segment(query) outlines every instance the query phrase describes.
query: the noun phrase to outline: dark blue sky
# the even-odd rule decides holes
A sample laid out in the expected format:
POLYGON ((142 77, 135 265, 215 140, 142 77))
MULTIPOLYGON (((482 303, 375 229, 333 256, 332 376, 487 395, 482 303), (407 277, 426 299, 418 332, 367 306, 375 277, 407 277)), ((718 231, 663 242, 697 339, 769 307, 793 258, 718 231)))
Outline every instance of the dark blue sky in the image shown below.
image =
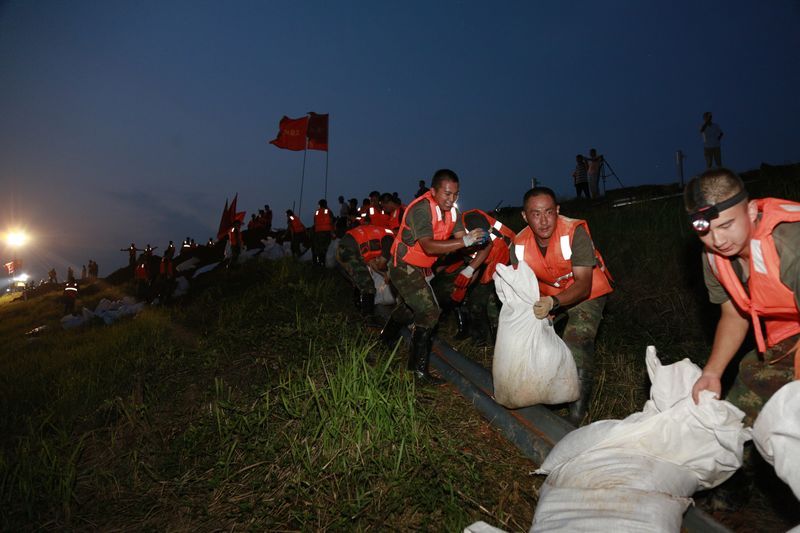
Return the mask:
MULTIPOLYGON (((282 224, 281 212, 297 201, 303 154, 269 146, 282 116, 298 117, 309 111, 331 114, 328 201, 342 195, 361 198, 371 190, 398 191, 405 200, 439 167, 451 167, 462 177, 461 207, 492 208, 498 203, 518 205, 533 176, 566 196, 574 193, 570 178, 576 154, 597 146, 626 185, 675 182, 674 150, 685 150, 687 176, 702 170, 701 114, 710 109, 724 131, 723 162, 738 170, 800 160, 800 4, 795 1, 735 2, 680 1, 660 2, 351 2, 55 1, 0 2, 0 178, 2 226, 23 225, 35 235, 35 241, 20 254, 38 278, 52 265, 63 275, 68 263, 78 268, 91 257, 100 262, 101 276, 126 263, 126 254, 116 251, 131 242, 164 246, 189 235, 202 242, 215 233, 224 200, 238 191, 241 207, 249 213, 268 202, 282 224)), ((302 216, 310 224, 310 211, 322 195, 326 153, 308 152, 302 216)), ((2 246, 4 263, 12 253, 2 246)))

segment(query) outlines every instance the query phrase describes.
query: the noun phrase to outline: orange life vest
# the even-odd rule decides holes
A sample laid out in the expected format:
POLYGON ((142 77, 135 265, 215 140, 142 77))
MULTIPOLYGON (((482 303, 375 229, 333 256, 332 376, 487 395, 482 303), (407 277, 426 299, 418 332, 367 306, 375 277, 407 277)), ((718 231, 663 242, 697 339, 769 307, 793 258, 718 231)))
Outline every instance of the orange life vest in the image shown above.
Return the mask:
POLYGON ((296 234, 299 233, 304 233, 306 228, 302 223, 297 216, 291 215, 289 218, 289 228, 291 232, 296 234))
POLYGON ((146 262, 139 262, 135 269, 135 279, 146 280, 149 278, 149 273, 148 266, 146 262))
POLYGON ((406 207, 402 204, 387 216, 386 222, 386 226, 394 232, 397 232, 400 226, 401 220, 401 214, 405 211, 406 207))
POLYGON ((67 282, 65 286, 64 292, 64 296, 74 299, 76 298, 78 290, 78 286, 77 282, 67 282))
MULTIPOLYGON (((427 201, 430 209, 433 229, 433 240, 447 240, 452 234, 458 214, 456 207, 451 208, 448 212, 442 213, 430 190, 423 195, 411 202, 404 213, 391 250, 395 267, 398 261, 397 250, 402 240, 402 233, 409 227, 406 221, 408 214, 413 206, 419 202, 427 201)), ((423 268, 430 268, 435 262, 438 256, 432 256, 425 253, 417 240, 407 251, 402 260, 408 264, 423 268)))
MULTIPOLYGON (((800 316, 793 291, 780 281, 780 258, 776 249, 772 234, 776 225, 783 222, 800 222, 800 203, 774 198, 756 200, 761 217, 756 226, 750 240, 749 277, 746 291, 736 274, 729 258, 715 254, 706 248, 705 254, 713 273, 731 297, 734 304, 741 312, 749 315, 753 324, 758 350, 763 353, 768 346, 772 346, 787 338, 800 332, 800 316), (763 318, 767 336, 765 341, 759 318, 763 318)), ((797 353, 795 359, 796 369, 798 364, 797 353)))
POLYGON ((382 239, 388 235, 393 236, 393 232, 387 228, 381 227, 374 225, 362 225, 345 232, 355 240, 358 245, 361 255, 366 263, 381 255, 382 248, 381 243, 382 239))
MULTIPOLYGON (((532 269, 538 278, 540 293, 544 296, 553 296, 562 292, 574 283, 574 279, 571 258, 572 253, 571 246, 575 230, 579 227, 583 227, 591 240, 591 236, 587 223, 583 220, 573 219, 558 214, 555 229, 550 239, 547 254, 543 257, 534 234, 530 227, 525 227, 515 238, 515 254, 518 260, 524 260, 532 269)), ((592 288, 588 299, 593 299, 613 291, 613 279, 607 269, 599 250, 594 249, 597 262, 592 272, 592 288)))
POLYGON ((483 284, 487 284, 493 281, 492 278, 498 264, 508 264, 510 257, 510 251, 509 247, 517 235, 512 230, 493 217, 478 208, 464 212, 463 216, 465 217, 469 214, 476 213, 486 218, 490 226, 489 235, 491 242, 489 254, 483 263, 484 269, 479 279, 479 283, 483 284))
POLYGON ((242 239, 241 232, 236 230, 236 228, 231 228, 228 233, 229 237, 229 241, 231 246, 240 246, 242 243, 242 239))
POLYGON ((174 277, 174 269, 172 260, 166 258, 162 258, 159 267, 160 274, 170 278, 174 277))
POLYGON ((388 215, 385 214, 381 208, 377 208, 371 205, 361 210, 361 223, 384 227, 388 227, 388 215))
POLYGON ((314 217, 314 232, 329 232, 333 231, 333 222, 330 213, 329 209, 325 208, 321 208, 316 210, 314 217))

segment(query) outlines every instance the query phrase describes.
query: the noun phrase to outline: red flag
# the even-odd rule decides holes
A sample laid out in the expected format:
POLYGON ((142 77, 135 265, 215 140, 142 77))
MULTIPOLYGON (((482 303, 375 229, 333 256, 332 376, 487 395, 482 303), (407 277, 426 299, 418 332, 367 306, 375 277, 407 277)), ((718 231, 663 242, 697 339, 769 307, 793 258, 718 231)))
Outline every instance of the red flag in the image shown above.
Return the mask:
POLYGON ((280 120, 279 132, 276 138, 269 142, 279 148, 297 151, 306 149, 306 137, 308 129, 309 117, 305 117, 298 119, 293 119, 285 116, 280 120))
POLYGON ((237 212, 237 208, 238 192, 234 198, 230 206, 229 211, 229 228, 232 227, 234 222, 237 221, 243 223, 246 215, 246 211, 237 212))
POLYGON ((226 235, 230 226, 230 211, 227 198, 226 199, 225 206, 223 210, 217 235, 217 240, 223 239, 221 238, 226 235))
POLYGON ((8 275, 12 275, 15 271, 16 263, 15 261, 11 261, 9 262, 4 264, 4 265, 7 270, 8 275))
POLYGON ((329 115, 310 112, 307 131, 308 139, 307 149, 313 150, 328 151, 328 127, 329 115))

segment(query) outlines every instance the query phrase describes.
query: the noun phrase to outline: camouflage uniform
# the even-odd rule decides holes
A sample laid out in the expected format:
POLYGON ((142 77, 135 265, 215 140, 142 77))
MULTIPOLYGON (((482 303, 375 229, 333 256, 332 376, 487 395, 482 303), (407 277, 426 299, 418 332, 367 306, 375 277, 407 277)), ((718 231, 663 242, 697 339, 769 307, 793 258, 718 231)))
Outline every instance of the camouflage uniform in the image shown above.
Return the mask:
POLYGON ((561 334, 563 340, 570 349, 578 369, 584 369, 592 376, 594 364, 594 346, 598 328, 601 321, 607 298, 605 295, 590 300, 586 300, 566 310, 566 312, 556 318, 556 328, 561 334))
MULTIPOLYGON (((397 305, 389 320, 409 325, 412 321, 417 326, 431 330, 437 325, 441 312, 438 301, 430 282, 432 270, 408 264, 403 259, 409 247, 413 246, 420 237, 433 237, 433 223, 428 202, 423 200, 412 206, 406 211, 403 222, 407 226, 400 231, 398 246, 393 258, 389 263, 389 276, 399 295, 397 305)), ((460 213, 456 211, 455 224, 450 236, 465 231, 460 213)))
POLYGON ((320 262, 320 264, 324 264, 326 254, 331 242, 332 238, 330 231, 315 231, 314 234, 312 244, 312 253, 314 258, 320 262))
POLYGON ((466 299, 466 305, 470 316, 473 321, 488 321, 494 331, 497 331, 499 315, 501 304, 495 290, 494 282, 484 284, 476 283, 472 285, 466 299))
POLYGON ((351 281, 362 293, 375 295, 376 291, 373 279, 365 262, 361 253, 352 247, 347 245, 347 239, 355 244, 354 240, 345 236, 340 242, 336 251, 336 260, 347 276, 351 281))
MULTIPOLYGON (((430 284, 433 289, 435 296, 439 302, 448 302, 453 291, 454 287, 454 282, 460 271, 460 267, 453 272, 449 272, 445 269, 442 269, 436 273, 430 284)), ((465 267, 462 263, 461 268, 465 267)))
POLYGON ((794 376, 795 345, 800 339, 800 334, 790 337, 767 349, 762 359, 758 355, 757 350, 750 351, 741 359, 737 376, 730 390, 726 395, 726 399, 744 411, 747 416, 744 421, 746 425, 752 425, 764 405, 773 394, 784 385, 792 381, 794 376))
POLYGON ((397 265, 389 264, 389 275, 393 285, 398 293, 397 305, 389 320, 404 324, 413 323, 423 328, 432 329, 437 325, 441 311, 435 294, 426 276, 427 269, 421 268, 399 261, 397 265))

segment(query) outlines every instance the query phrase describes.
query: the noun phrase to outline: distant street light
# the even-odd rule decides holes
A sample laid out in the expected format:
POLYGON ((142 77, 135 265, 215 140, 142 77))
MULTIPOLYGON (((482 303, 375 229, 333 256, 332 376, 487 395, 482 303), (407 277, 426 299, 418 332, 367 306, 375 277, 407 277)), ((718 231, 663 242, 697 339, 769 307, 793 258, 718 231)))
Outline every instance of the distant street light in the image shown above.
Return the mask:
MULTIPOLYGON (((9 276, 11 276, 11 281, 9 289, 19 280, 14 278, 14 273, 21 265, 17 255, 19 249, 25 245, 30 240, 29 235, 24 231, 19 229, 15 229, 7 232, 5 236, 5 240, 7 244, 12 250, 13 255, 11 265, 8 271, 9 276)), ((26 279, 21 280, 24 288, 27 279, 27 275, 23 273, 26 279)))
POLYGON ((15 249, 23 246, 29 241, 29 237, 24 231, 18 230, 12 230, 6 233, 6 242, 10 247, 15 249))

